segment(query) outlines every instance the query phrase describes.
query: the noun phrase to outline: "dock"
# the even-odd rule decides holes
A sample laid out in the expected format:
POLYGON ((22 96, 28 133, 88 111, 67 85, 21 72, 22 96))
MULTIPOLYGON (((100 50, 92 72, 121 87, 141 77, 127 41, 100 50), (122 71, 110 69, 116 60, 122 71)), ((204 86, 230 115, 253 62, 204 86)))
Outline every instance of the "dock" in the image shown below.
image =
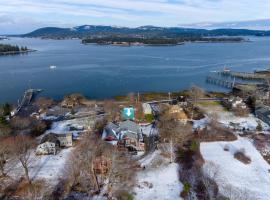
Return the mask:
POLYGON ((269 78, 270 77, 265 74, 255 73, 246 72, 242 72, 226 71, 221 71, 216 73, 221 76, 226 77, 236 78, 244 80, 256 80, 261 81, 267 79, 265 78, 269 78))
POLYGON ((236 82, 235 84, 235 79, 232 81, 216 77, 212 76, 211 77, 210 75, 206 77, 206 82, 212 84, 227 88, 231 89, 235 86, 236 82))
POLYGON ((22 99, 18 105, 16 109, 15 109, 11 112, 11 116, 14 116, 18 114, 22 108, 29 106, 34 98, 36 94, 40 93, 43 90, 41 89, 29 89, 25 91, 22 99))

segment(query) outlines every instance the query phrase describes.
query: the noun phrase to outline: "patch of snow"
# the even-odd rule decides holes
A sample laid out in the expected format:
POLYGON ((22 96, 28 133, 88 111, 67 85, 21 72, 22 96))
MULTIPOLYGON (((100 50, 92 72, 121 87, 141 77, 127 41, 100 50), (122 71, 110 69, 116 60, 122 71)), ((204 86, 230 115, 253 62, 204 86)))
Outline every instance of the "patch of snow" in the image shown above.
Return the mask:
POLYGON ((88 30, 92 27, 88 25, 84 26, 85 31, 86 30, 88 30))
POLYGON ((135 199, 138 200, 147 200, 151 199, 151 200, 155 199, 160 200, 172 200, 181 199, 180 196, 183 186, 179 181, 178 174, 178 166, 175 162, 166 166, 163 165, 163 166, 156 169, 146 170, 141 171, 137 174, 138 186, 134 189, 135 195, 135 199))
POLYGON ((203 118, 199 120, 193 120, 193 128, 196 129, 198 128, 199 129, 205 128, 209 122, 210 121, 209 118, 205 117, 206 118, 203 118))
POLYGON ((48 116, 45 114, 41 114, 40 117, 43 121, 44 120, 53 121, 58 119, 58 117, 54 116, 48 116))
POLYGON ((229 127, 231 123, 238 124, 239 127, 243 129, 243 128, 247 130, 256 130, 256 127, 258 126, 258 122, 259 120, 263 128, 263 130, 269 130, 269 126, 253 115, 251 114, 247 117, 238 117, 233 114, 234 113, 228 112, 224 112, 219 114, 219 121, 225 125, 229 127))
MULTIPOLYGON (((34 152, 31 155, 29 173, 31 179, 34 180, 44 179, 47 182, 51 183, 52 185, 56 185, 63 174, 63 169, 64 171, 65 164, 69 156, 73 149, 74 148, 70 148, 68 149, 62 149, 58 154, 54 155, 50 155, 36 156, 34 152)), ((19 177, 24 175, 24 172, 22 167, 20 163, 16 163, 14 167, 11 172, 12 172, 11 176, 17 179, 19 177)))
POLYGON ((148 166, 152 163, 157 156, 162 152, 158 151, 154 151, 154 152, 147 155, 137 162, 139 162, 141 166, 141 167, 148 166))
POLYGON ((214 178, 218 185, 222 194, 226 196, 232 195, 231 200, 239 199, 239 191, 244 191, 245 195, 254 196, 250 198, 253 199, 255 195, 255 199, 266 200, 270 200, 270 174, 268 170, 270 169, 270 165, 265 161, 261 155, 247 138, 243 138, 239 137, 239 139, 235 141, 231 142, 219 142, 201 143, 200 147, 202 155, 206 162, 204 166, 204 171, 212 171, 208 167, 210 162, 215 164, 218 169, 218 175, 214 178), (241 149, 245 149, 245 154, 251 158, 251 164, 245 164, 241 162, 234 158, 234 152, 241 149), (225 146, 230 151, 223 151, 225 146), (232 189, 238 191, 238 194, 231 191, 232 189))

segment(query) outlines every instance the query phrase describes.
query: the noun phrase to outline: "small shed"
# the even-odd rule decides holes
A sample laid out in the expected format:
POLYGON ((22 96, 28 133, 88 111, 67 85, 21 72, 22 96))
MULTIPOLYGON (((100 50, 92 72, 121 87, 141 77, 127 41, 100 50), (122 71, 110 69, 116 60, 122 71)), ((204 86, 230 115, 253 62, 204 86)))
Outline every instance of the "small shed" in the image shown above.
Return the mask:
POLYGON ((142 105, 143 111, 145 115, 152 114, 152 108, 150 104, 148 103, 143 103, 142 105))

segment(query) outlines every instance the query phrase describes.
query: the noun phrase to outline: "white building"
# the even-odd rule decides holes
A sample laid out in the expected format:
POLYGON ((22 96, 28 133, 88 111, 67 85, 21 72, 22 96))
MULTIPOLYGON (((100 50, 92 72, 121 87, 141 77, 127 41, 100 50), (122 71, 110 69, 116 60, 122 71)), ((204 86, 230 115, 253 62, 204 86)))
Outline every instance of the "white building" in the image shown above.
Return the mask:
POLYGON ((43 143, 37 146, 36 153, 38 155, 46 155, 51 154, 55 155, 56 153, 56 144, 52 142, 46 142, 44 143, 43 143))
POLYGON ((148 115, 146 114, 152 114, 152 110, 151 105, 147 103, 143 103, 142 105, 144 114, 148 115))

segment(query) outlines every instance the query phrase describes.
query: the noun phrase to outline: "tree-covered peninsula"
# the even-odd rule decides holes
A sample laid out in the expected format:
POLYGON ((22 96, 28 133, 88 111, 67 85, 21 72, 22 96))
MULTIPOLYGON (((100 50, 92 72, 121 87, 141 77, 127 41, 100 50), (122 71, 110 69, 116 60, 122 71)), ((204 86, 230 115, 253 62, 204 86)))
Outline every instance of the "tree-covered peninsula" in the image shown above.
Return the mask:
POLYGON ((29 51, 29 49, 25 46, 20 47, 17 45, 1 44, 0 45, 0 55, 13 54, 24 53, 29 51))

